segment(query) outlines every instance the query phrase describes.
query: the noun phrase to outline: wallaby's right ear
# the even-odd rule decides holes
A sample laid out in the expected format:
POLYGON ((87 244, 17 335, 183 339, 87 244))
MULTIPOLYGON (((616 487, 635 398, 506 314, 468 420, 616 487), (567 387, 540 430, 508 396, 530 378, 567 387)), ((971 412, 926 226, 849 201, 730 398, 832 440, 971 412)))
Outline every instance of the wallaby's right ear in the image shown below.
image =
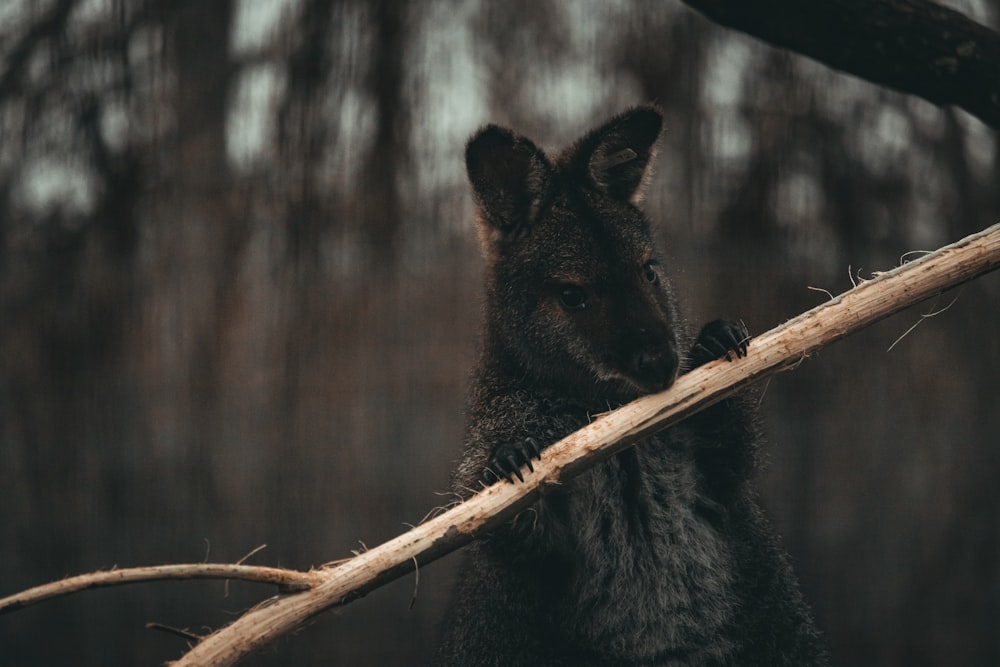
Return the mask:
POLYGON ((482 220, 504 234, 531 224, 542 208, 550 186, 552 169, 544 153, 529 140, 501 127, 488 125, 471 138, 466 148, 466 167, 482 220))
POLYGON ((642 106, 622 113, 588 134, 570 152, 571 162, 580 178, 588 182, 599 191, 619 200, 635 203, 642 199, 643 182, 648 176, 650 163, 655 153, 655 146, 662 129, 663 119, 662 113, 654 106, 642 106))

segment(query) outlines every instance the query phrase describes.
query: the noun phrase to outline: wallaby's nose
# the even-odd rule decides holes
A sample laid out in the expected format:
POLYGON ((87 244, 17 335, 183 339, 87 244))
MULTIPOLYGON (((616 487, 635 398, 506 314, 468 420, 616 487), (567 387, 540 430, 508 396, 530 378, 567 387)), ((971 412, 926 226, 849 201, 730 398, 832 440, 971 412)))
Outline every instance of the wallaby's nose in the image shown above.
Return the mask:
POLYGON ((631 363, 631 372, 633 381, 640 386, 649 391, 659 391, 665 389, 671 385, 676 377, 679 366, 679 358, 677 353, 670 345, 654 349, 650 348, 640 350, 633 355, 631 363))

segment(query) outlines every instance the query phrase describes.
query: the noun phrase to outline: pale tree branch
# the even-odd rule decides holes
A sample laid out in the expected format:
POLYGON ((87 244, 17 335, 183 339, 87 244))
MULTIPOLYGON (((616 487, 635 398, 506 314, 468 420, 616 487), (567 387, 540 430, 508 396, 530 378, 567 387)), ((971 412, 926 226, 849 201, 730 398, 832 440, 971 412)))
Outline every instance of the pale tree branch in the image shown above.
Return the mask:
POLYGON ((1000 34, 956 11, 928 0, 682 0, 717 24, 741 31, 775 45, 810 57, 824 64, 878 84, 921 97, 935 104, 958 106, 994 128, 1000 128, 1000 34))
MULTIPOLYGON (((593 423, 547 448, 523 483, 500 482, 388 542, 361 553, 333 567, 303 573, 269 568, 250 568, 274 572, 274 582, 307 590, 279 595, 254 608, 228 626, 208 635, 172 666, 177 667, 219 667, 230 665, 288 632, 293 631, 324 610, 347 603, 462 546, 517 513, 545 493, 602 460, 765 377, 797 365, 817 350, 899 311, 1000 267, 1000 224, 995 226, 879 275, 754 339, 745 359, 713 362, 680 377, 668 391, 642 398, 596 419, 593 423)), ((202 565, 224 578, 234 578, 243 566, 202 565)), ((174 576, 190 579, 192 571, 181 569, 174 576)))
POLYGON ((88 589, 169 579, 235 579, 277 585, 284 592, 294 592, 307 589, 319 581, 318 570, 306 572, 271 567, 218 563, 192 563, 116 569, 96 572, 70 577, 34 588, 0 599, 0 615, 21 609, 54 597, 67 595, 88 589))
POLYGON ((230 665, 326 609, 359 598, 375 588, 470 542, 474 537, 507 519, 559 484, 648 435, 669 426, 735 392, 750 383, 794 365, 817 350, 898 311, 1000 267, 1000 224, 880 275, 753 340, 747 357, 732 362, 716 361, 680 377, 668 391, 639 399, 602 417, 543 451, 542 459, 523 483, 498 482, 444 513, 379 546, 365 552, 332 569, 319 573, 323 581, 307 592, 280 597, 245 614, 230 625, 205 638, 173 667, 230 665))

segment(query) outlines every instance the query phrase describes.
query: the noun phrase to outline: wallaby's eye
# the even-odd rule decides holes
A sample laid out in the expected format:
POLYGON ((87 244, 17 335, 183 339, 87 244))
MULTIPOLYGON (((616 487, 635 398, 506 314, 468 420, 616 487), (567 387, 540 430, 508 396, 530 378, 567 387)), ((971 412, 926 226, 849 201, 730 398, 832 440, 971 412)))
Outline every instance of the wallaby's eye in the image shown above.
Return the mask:
POLYGON ((586 305, 587 297, 585 290, 579 286, 573 285, 564 285, 559 288, 559 301, 561 306, 567 311, 571 311, 583 309, 586 305))
POLYGON ((643 265, 643 274, 645 279, 651 284, 656 285, 659 281, 659 275, 656 269, 658 262, 652 260, 643 265))

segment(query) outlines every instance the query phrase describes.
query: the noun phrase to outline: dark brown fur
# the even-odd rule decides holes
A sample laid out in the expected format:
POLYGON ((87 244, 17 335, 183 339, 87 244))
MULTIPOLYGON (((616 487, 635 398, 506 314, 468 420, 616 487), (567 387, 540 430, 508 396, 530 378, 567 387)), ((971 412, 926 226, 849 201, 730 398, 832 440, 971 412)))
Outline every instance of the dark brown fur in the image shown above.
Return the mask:
MULTIPOLYGON (((826 663, 824 653, 792 572, 757 507, 748 480, 756 459, 755 428, 745 401, 728 399, 584 473, 469 549, 436 660, 440 665, 805 665, 826 663)), ((669 280, 653 246, 649 224, 636 205, 663 122, 658 110, 644 106, 615 117, 552 159, 526 138, 492 125, 471 138, 465 157, 478 208, 482 246, 488 263, 483 353, 473 381, 467 440, 453 487, 464 496, 484 483, 531 473, 523 467, 545 447, 587 423, 590 417, 646 393, 664 389, 682 372, 716 358, 747 353, 746 328, 726 320, 707 324, 692 345, 679 318, 669 280)))

